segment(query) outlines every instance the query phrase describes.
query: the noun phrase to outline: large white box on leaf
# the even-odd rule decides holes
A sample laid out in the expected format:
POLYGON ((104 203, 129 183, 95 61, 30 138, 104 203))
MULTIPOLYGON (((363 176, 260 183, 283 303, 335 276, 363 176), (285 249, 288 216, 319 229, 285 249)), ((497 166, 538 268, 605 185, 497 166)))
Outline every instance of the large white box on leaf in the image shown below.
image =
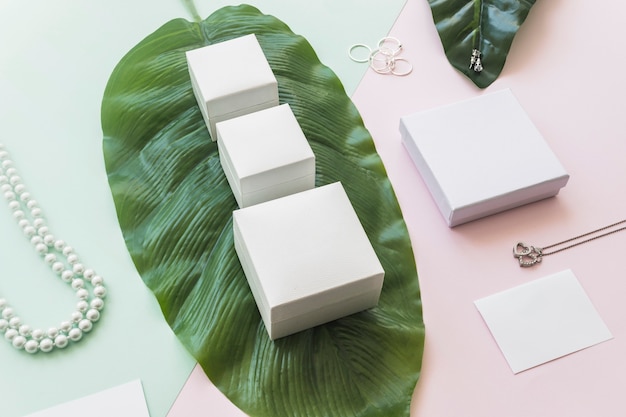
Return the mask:
POLYGON ((192 50, 186 52, 187 63, 193 90, 202 114, 213 141, 216 141, 215 124, 221 121, 278 105, 279 101, 277 81, 254 33, 244 36, 192 50))
POLYGON ((240 208, 245 207, 313 188, 315 184, 315 156, 289 104, 281 105, 217 123, 216 128, 220 161, 230 186, 240 208))
POLYGON ((400 118, 400 130, 403 142, 447 223, 451 227, 509 209, 556 195, 569 179, 569 175, 510 90, 506 89, 437 108, 420 112, 400 118))
POLYGON ((242 209, 233 212, 233 228, 235 247, 264 323, 271 339, 275 339, 361 311, 377 305, 384 280, 384 270, 341 183, 337 182, 242 209))

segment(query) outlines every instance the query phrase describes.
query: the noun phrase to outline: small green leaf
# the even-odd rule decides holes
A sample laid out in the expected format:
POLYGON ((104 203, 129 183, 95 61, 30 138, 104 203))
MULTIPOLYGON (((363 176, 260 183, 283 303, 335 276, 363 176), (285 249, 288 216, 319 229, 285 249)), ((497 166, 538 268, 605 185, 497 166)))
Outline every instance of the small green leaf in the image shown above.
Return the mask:
POLYGON ((447 57, 451 65, 468 77, 480 88, 485 88, 495 81, 500 74, 503 68, 514 37, 534 4, 536 0, 428 0, 430 5, 436 27, 440 37, 447 57), (480 73, 469 67, 473 48, 481 51, 481 59, 483 68, 480 73))
POLYGON ((157 297, 166 320, 215 385, 239 407, 252 416, 346 416, 381 417, 408 416, 410 402, 420 372, 424 338, 420 295, 414 258, 407 230, 386 172, 360 116, 335 74, 321 63, 309 43, 276 18, 264 15, 249 5, 222 8, 199 24, 180 19, 170 21, 138 44, 121 61, 111 75, 102 103, 103 149, 109 181, 126 245, 143 280, 157 297), (255 32, 278 81, 280 102, 290 104, 316 156, 317 186, 341 180, 387 273, 378 307, 273 342, 268 337, 233 246, 232 212, 237 206, 220 165, 217 148, 209 136, 192 91, 185 56, 186 51, 255 32))

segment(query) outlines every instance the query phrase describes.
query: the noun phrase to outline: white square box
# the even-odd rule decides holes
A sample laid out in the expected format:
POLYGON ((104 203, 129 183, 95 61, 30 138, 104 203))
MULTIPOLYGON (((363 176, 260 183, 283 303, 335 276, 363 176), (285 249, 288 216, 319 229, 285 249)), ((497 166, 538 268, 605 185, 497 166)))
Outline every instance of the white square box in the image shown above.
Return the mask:
POLYGON ((506 89, 449 105, 401 117, 400 130, 403 142, 424 180, 447 223, 451 227, 509 209, 556 195, 567 183, 569 176, 540 133, 529 118, 510 90, 506 89))
POLYGON ((216 141, 215 123, 277 105, 279 104, 277 81, 254 33, 241 37, 195 49, 186 52, 187 62, 194 94, 210 133, 213 141, 216 141))
POLYGON ((275 339, 375 306, 378 302, 384 278, 384 271, 341 183, 338 182, 232 212, 235 247, 270 338, 275 339))
POLYGON ((315 156, 288 103, 256 112, 218 123, 216 127, 220 161, 234 195, 240 208, 245 207, 313 188, 315 184, 315 156))

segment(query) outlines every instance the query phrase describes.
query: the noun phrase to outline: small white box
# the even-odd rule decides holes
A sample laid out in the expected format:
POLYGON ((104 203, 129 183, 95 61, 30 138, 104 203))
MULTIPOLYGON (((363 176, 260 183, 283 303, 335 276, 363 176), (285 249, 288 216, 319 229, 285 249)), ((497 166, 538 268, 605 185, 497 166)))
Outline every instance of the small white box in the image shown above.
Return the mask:
POLYGON ((315 184, 315 156, 288 103, 256 112, 225 121, 216 124, 220 161, 234 195, 240 208, 245 207, 313 188, 315 184))
POLYGON ((232 212, 235 247, 261 315, 271 339, 276 339, 375 306, 378 302, 384 278, 384 271, 341 183, 337 182, 232 212))
POLYGON ((451 227, 509 209, 556 195, 567 183, 569 176, 557 158, 511 92, 507 89, 448 105, 402 117, 400 123, 402 141, 417 167, 447 223, 451 227))
POLYGON ((213 141, 216 141, 215 123, 277 105, 279 102, 277 81, 254 33, 241 37, 195 49, 186 52, 187 62, 194 94, 210 133, 213 141))

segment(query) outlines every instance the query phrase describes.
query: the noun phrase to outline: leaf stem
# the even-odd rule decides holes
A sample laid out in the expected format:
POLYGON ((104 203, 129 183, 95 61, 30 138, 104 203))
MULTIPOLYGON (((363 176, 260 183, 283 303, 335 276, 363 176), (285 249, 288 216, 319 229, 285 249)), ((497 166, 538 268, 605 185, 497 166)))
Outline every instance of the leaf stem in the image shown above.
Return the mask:
POLYGON ((202 20, 201 16, 200 16, 193 0, 182 0, 185 7, 186 7, 192 18, 195 22, 201 22, 202 20))

